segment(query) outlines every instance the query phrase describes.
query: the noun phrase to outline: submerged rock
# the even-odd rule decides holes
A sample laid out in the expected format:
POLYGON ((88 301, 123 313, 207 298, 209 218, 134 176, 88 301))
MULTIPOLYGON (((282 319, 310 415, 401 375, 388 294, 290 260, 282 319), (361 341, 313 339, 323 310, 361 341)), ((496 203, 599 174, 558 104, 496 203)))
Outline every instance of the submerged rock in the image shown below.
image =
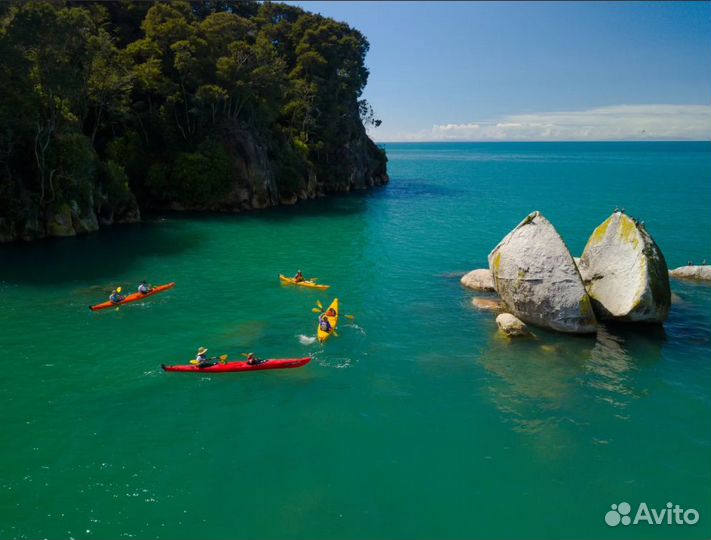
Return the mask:
POLYGON ((598 319, 637 322, 662 322, 667 318, 671 301, 671 295, 667 265, 660 250, 643 225, 620 211, 614 213, 593 231, 582 255, 579 268, 598 319))
POLYGON ((469 272, 462 277, 460 281, 462 285, 470 289, 478 291, 495 291, 492 275, 489 269, 476 269, 469 272))
POLYGON ((510 313, 502 313, 496 317, 496 324, 501 332, 508 337, 523 337, 531 335, 525 323, 510 313))
POLYGON ((486 299, 477 297, 472 299, 472 304, 475 308, 486 311, 503 311, 505 307, 502 301, 498 299, 486 299))
POLYGON ((577 268, 567 247, 553 226, 546 218, 536 211, 528 216, 496 246, 489 256, 489 265, 496 290, 507 307, 515 315, 525 322, 563 332, 584 334, 596 332, 596 319, 588 296, 577 268))
POLYGON ((669 275, 674 278, 702 281, 711 281, 711 265, 687 265, 669 271, 669 275))

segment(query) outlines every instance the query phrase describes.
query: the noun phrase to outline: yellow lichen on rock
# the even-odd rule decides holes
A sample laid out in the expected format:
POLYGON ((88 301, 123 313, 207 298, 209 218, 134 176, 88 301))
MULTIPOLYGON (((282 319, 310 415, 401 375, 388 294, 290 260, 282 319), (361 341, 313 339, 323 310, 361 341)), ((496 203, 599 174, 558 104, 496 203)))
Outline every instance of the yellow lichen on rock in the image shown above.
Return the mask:
POLYGON ((639 233, 636 225, 632 219, 625 214, 622 214, 620 218, 618 232, 619 235, 622 240, 627 242, 631 242, 636 249, 639 243, 639 233))
POLYGON ((494 272, 494 273, 498 273, 499 267, 500 267, 501 257, 501 253, 496 253, 495 257, 494 257, 492 265, 494 272))
POLYGON ((590 298, 588 294, 581 295, 580 304, 580 313, 582 317, 590 319, 591 321, 595 321, 595 316, 594 312, 590 298))
MULTIPOLYGON (((595 229, 592 234, 588 242, 589 245, 591 242, 600 243, 605 236, 608 228, 610 224, 612 217, 610 217, 595 229)), ((587 250, 587 244, 586 247, 587 250)))

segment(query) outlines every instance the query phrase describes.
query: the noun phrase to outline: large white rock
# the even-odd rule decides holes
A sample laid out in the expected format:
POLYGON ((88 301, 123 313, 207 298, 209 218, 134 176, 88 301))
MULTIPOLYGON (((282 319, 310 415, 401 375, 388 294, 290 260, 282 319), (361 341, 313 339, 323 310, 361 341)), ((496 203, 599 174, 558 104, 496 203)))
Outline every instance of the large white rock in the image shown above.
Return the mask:
POLYGON ((510 311, 525 322, 563 332, 584 334, 596 332, 597 323, 589 298, 578 270, 566 245, 553 226, 543 215, 536 211, 530 214, 493 249, 488 259, 496 290, 510 311))
POLYGON ((669 271, 669 275, 674 278, 703 281, 711 281, 711 265, 687 265, 669 271))
POLYGON ((462 277, 460 281, 462 285, 470 289, 478 291, 494 291, 494 283, 489 269, 476 269, 469 272, 462 277))
POLYGON ((638 322, 662 322, 667 318, 671 301, 668 270, 662 253, 643 225, 620 211, 614 213, 594 230, 588 241, 580 261, 579 267, 598 319, 638 322))

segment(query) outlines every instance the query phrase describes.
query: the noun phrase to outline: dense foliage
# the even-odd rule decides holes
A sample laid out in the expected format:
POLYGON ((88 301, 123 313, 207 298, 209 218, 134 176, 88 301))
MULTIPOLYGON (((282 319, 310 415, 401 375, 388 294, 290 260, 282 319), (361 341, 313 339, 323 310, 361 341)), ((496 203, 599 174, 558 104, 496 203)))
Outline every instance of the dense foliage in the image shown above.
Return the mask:
POLYGON ((368 103, 359 99, 369 75, 363 61, 369 45, 363 35, 347 25, 282 4, 227 1, 146 3, 122 1, 108 2, 35 1, 0 4, 0 240, 96 229, 97 223, 137 219, 138 207, 218 209, 265 206, 306 193, 344 190, 387 180, 384 153, 366 137, 363 123, 378 124, 368 103))

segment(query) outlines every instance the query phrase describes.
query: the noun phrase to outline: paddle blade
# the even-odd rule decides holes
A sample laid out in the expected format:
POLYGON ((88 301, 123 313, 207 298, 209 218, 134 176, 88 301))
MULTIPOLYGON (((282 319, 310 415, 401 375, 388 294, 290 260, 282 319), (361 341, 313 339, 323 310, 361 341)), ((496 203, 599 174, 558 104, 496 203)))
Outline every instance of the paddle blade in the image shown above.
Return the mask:
POLYGON ((356 318, 352 315, 346 314, 345 317, 348 319, 353 320, 356 318))
POLYGON ((321 300, 316 300, 316 303, 319 308, 323 309, 323 306, 321 302, 319 301, 321 300))
POLYGON ((196 365, 199 364, 199 361, 195 359, 191 359, 193 360, 190 360, 190 364, 196 365))
POLYGON ((317 308, 312 308, 312 312, 315 313, 321 313, 321 309, 317 308))
POLYGON ((315 277, 311 277, 310 279, 309 277, 309 281, 313 281, 314 282, 318 280, 320 278, 315 277))
POLYGON ((332 333, 335 337, 339 337, 338 333, 334 330, 332 333))
POLYGON ((228 355, 226 354, 219 356, 220 363, 225 364, 228 358, 228 355))

